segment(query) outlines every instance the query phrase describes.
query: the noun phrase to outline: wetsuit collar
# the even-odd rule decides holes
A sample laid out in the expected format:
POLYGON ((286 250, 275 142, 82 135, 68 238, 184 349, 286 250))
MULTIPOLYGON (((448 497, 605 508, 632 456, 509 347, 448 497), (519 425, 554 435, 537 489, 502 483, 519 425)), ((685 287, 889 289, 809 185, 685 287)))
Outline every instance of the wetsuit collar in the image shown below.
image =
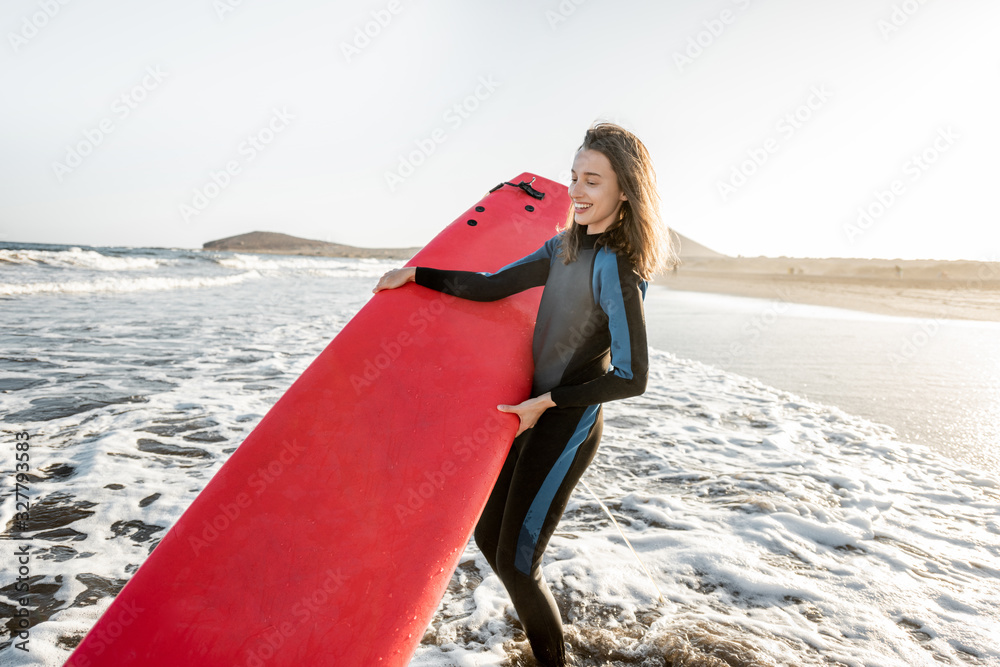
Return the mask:
POLYGON ((591 235, 585 234, 581 235, 580 249, 591 249, 596 247, 597 240, 603 236, 603 233, 591 235))

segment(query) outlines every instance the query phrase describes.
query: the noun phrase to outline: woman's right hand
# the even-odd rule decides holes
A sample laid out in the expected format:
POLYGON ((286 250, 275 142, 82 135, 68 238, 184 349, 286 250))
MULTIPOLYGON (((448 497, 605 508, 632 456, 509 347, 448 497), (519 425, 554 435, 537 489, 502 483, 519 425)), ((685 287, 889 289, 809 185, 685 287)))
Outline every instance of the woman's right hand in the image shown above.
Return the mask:
POLYGON ((375 293, 385 289, 395 289, 413 281, 415 277, 415 267, 403 267, 405 268, 393 269, 385 273, 379 280, 378 284, 373 288, 372 292, 375 293))

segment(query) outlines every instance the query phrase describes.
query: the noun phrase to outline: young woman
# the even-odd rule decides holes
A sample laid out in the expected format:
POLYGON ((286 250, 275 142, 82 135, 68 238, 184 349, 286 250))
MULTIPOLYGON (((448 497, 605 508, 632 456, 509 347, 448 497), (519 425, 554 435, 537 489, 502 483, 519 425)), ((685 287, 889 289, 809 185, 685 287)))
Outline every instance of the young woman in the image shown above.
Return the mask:
POLYGON ((643 394, 647 379, 647 345, 642 301, 649 280, 657 270, 673 266, 678 261, 660 220, 654 170, 646 148, 634 135, 613 123, 597 123, 588 130, 573 162, 569 193, 574 203, 564 229, 534 252, 492 274, 417 267, 398 268, 384 274, 373 291, 396 288, 410 282, 464 298, 482 301, 494 300, 544 284, 533 339, 534 371, 532 397, 517 405, 500 405, 499 410, 519 415, 521 425, 475 530, 475 541, 509 593, 536 658, 546 667, 561 667, 567 663, 560 612, 542 575, 542 555, 577 483, 595 455, 602 432, 602 402, 643 394))

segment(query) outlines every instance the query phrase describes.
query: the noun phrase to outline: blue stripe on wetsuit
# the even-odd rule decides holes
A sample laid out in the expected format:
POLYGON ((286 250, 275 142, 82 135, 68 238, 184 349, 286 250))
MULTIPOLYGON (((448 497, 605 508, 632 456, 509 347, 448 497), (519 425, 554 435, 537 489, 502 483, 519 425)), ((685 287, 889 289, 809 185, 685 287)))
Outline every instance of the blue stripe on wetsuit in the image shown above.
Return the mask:
MULTIPOLYGON (((611 361, 616 375, 625 379, 633 379, 631 352, 631 343, 620 279, 617 255, 602 248, 595 255, 592 285, 595 303, 599 304, 609 318, 609 327, 611 338, 611 361)), ((645 296, 645 281, 643 281, 642 292, 645 296)))
POLYGON ((521 528, 516 550, 515 565, 518 570, 529 575, 536 544, 544 521, 549 512, 551 504, 569 469, 578 448, 583 443, 595 422, 599 405, 592 405, 586 408, 573 434, 559 457, 550 470, 529 508, 521 528))

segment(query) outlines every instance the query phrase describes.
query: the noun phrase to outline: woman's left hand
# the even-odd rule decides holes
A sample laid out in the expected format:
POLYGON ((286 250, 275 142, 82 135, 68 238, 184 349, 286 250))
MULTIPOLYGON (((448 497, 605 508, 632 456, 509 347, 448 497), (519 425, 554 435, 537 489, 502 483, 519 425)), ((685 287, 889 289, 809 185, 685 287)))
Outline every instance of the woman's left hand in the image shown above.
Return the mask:
POLYGON ((550 407, 554 407, 555 403, 551 400, 550 391, 544 394, 534 398, 528 399, 517 405, 497 405, 499 411, 516 414, 520 417, 520 423, 515 437, 534 426, 544 411, 550 407))

